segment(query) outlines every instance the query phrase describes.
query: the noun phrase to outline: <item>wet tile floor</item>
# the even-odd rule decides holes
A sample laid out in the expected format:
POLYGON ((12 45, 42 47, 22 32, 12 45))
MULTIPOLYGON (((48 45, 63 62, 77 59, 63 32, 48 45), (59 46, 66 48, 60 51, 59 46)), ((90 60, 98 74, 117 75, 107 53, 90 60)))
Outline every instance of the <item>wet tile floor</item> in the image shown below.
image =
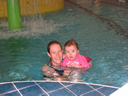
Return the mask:
POLYGON ((103 85, 94 84, 86 83, 65 82, 49 81, 22 81, 18 82, 12 82, 0 83, 0 96, 108 96, 112 93, 118 89, 118 87, 115 87, 103 85))

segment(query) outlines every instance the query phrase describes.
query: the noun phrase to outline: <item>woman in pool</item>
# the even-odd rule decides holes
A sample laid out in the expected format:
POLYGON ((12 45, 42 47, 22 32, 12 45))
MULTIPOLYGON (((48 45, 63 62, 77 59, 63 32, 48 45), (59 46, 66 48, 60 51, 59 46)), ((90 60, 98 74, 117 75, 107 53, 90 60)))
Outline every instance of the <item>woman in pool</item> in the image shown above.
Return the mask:
POLYGON ((44 75, 44 76, 51 77, 56 80, 56 79, 59 80, 63 79, 67 77, 69 75, 70 71, 65 69, 64 71, 61 66, 61 65, 63 54, 63 52, 62 47, 60 43, 56 41, 51 41, 48 45, 47 50, 48 52, 47 53, 50 58, 50 59, 49 63, 44 65, 41 70, 42 70, 42 71, 44 75))
POLYGON ((70 40, 66 42, 64 47, 65 49, 66 56, 61 64, 62 66, 67 67, 82 68, 84 68, 89 69, 92 65, 90 61, 91 61, 91 58, 84 56, 79 54, 79 50, 77 42, 74 40, 70 40), (91 64, 88 63, 89 61, 90 63, 91 64), (87 60, 88 58, 88 62, 87 60))

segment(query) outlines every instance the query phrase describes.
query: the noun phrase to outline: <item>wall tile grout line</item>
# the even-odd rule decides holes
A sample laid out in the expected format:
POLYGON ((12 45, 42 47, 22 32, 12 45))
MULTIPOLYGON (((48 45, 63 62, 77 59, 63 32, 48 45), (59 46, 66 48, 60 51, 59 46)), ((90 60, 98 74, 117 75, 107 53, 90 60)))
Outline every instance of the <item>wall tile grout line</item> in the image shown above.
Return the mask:
POLYGON ((97 89, 105 88, 101 86, 101 87, 96 89, 89 85, 87 85, 96 91, 104 96, 105 96, 103 93, 98 90, 97 89))
POLYGON ((10 93, 17 91, 18 90, 14 90, 10 91, 0 94, 0 96, 3 95, 10 93))
POLYGON ((25 87, 19 88, 19 90, 25 89, 29 88, 33 86, 37 86, 36 85, 37 84, 32 85, 25 87))
POLYGON ((34 81, 34 82, 37 86, 41 88, 41 90, 42 90, 49 96, 50 96, 41 86, 34 81))
MULTIPOLYGON (((119 89, 119 87, 112 86, 99 84, 89 83, 88 84, 89 85, 94 85, 103 87, 107 87, 117 89, 119 89)), ((87 83, 81 83, 83 84, 87 84, 87 83)), ((97 89, 99 89, 98 87, 97 89)))
MULTIPOLYGON (((90 93, 94 91, 95 91, 97 90, 93 90, 89 91, 80 95, 81 96, 85 95, 86 94, 90 93)), ((99 93, 99 92, 98 91, 98 93, 99 93)), ((103 94, 103 96, 104 96, 104 95, 103 94)))
MULTIPOLYGON (((64 86, 55 90, 50 91, 47 93, 51 93, 65 88, 64 86)), ((71 85, 67 85, 70 86, 75 85, 73 84, 71 85)), ((59 83, 58 80, 57 83, 59 83)), ((40 85, 39 84, 39 86, 40 86, 40 85)))
MULTIPOLYGON (((102 93, 98 92, 99 91, 88 84, 85 83, 85 85, 86 85, 93 89, 93 90, 87 92, 80 95, 81 96, 82 96, 91 92, 96 91, 104 96, 106 96, 102 93)), ((101 85, 100 89, 102 87, 103 88, 101 85)))
POLYGON ((66 87, 62 87, 60 88, 59 88, 55 90, 50 91, 47 93, 50 93, 60 90, 65 88, 66 87))
POLYGON ((13 86, 14 86, 21 96, 23 96, 14 83, 12 81, 13 86))
POLYGON ((63 84, 60 82, 59 83, 65 87, 63 88, 65 88, 75 95, 76 96, 78 96, 76 94, 69 89, 63 84))
POLYGON ((55 90, 50 91, 47 93, 51 93, 59 90, 66 88, 64 87, 60 88, 59 88, 55 90))

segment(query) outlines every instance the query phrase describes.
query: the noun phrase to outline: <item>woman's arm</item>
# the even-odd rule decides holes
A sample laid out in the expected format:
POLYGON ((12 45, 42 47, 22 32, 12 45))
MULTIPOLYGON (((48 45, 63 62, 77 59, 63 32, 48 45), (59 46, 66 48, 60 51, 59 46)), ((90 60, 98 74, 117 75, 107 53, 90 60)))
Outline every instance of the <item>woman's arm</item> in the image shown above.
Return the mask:
POLYGON ((52 78, 59 76, 59 74, 52 68, 48 66, 47 65, 46 63, 41 69, 41 70, 43 73, 43 75, 50 77, 54 77, 52 78))

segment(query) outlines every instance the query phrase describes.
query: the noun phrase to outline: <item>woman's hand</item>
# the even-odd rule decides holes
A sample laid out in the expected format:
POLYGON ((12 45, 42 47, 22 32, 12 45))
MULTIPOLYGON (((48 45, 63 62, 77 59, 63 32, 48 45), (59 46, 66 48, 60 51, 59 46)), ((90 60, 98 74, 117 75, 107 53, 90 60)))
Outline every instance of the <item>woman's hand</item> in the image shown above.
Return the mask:
POLYGON ((65 68, 64 71, 63 76, 67 77, 67 75, 68 77, 71 71, 71 69, 69 68, 65 68))

